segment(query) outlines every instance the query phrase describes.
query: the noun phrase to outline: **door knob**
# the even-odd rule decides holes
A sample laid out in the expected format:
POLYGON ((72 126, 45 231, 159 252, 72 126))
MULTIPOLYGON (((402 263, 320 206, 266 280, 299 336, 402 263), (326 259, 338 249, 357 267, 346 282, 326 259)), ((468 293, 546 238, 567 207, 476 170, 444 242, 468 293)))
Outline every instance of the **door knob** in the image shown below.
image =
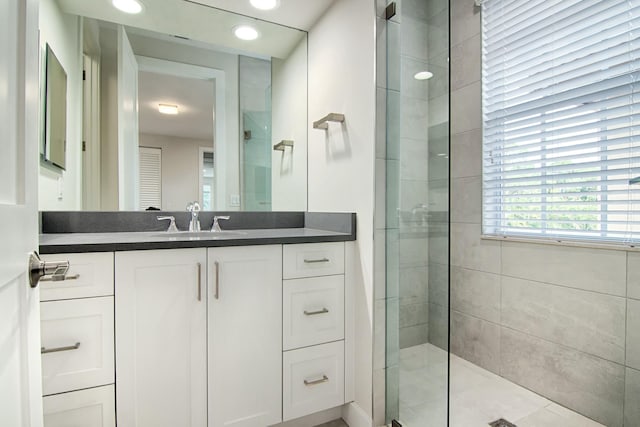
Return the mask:
POLYGON ((42 261, 38 253, 35 251, 29 255, 29 282, 31 287, 34 288, 38 286, 40 279, 44 276, 52 275, 51 280, 54 281, 64 280, 65 276, 69 269, 70 265, 69 261, 42 261))

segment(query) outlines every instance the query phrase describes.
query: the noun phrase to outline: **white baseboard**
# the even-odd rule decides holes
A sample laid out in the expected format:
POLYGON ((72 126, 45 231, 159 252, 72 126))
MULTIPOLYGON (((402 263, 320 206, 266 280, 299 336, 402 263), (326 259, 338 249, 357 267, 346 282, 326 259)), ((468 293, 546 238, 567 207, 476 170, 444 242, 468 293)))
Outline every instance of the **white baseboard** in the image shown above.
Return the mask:
POLYGON ((354 402, 350 403, 342 407, 342 417, 349 426, 350 427, 373 427, 373 421, 361 407, 354 402))
POLYGON ((303 417, 281 423, 271 427, 313 427, 338 419, 342 418, 342 407, 340 406, 303 417))

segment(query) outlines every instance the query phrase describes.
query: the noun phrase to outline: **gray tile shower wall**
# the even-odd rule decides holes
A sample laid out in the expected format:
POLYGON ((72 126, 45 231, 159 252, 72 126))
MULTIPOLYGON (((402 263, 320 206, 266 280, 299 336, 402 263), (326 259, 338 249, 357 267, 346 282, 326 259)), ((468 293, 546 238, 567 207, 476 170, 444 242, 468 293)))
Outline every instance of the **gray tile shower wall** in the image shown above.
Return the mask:
POLYGON ((640 253, 612 250, 481 240, 481 177, 482 171, 480 9, 470 0, 451 0, 451 161, 452 192, 451 275, 451 351, 458 355, 610 427, 640 427, 640 280, 640 253))

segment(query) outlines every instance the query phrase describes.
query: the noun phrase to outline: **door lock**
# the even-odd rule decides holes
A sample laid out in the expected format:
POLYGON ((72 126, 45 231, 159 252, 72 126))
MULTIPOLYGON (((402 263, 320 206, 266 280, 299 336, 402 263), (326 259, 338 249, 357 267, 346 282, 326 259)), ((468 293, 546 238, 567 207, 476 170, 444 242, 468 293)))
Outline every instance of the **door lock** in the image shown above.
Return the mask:
POLYGON ((51 281, 59 281, 64 280, 70 267, 69 261, 42 261, 38 253, 35 251, 30 254, 29 261, 29 282, 31 287, 33 288, 37 287, 41 278, 45 276, 51 276, 51 281))

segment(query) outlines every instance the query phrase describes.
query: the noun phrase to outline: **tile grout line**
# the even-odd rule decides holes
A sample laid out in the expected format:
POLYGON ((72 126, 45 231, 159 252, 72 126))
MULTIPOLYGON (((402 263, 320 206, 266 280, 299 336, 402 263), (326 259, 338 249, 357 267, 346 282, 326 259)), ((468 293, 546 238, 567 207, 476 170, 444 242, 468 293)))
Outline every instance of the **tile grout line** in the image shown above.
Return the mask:
POLYGON ((523 331, 519 330, 507 325, 500 324, 490 321, 484 319, 474 315, 458 311, 459 310, 451 310, 462 315, 486 322, 496 326, 510 330, 518 333, 524 335, 532 337, 546 342, 547 343, 559 346, 559 347, 580 353, 582 353, 588 356, 626 368, 627 366, 618 362, 607 359, 601 356, 595 355, 591 353, 569 346, 565 344, 555 342, 548 339, 523 331))
MULTIPOLYGON (((637 299, 621 295, 614 294, 572 286, 548 282, 521 277, 502 273, 498 273, 490 271, 453 264, 451 264, 452 267, 483 273, 502 276, 510 278, 542 284, 580 291, 606 296, 617 298, 630 299, 637 299)), ((504 242, 498 242, 501 244, 504 242)))

